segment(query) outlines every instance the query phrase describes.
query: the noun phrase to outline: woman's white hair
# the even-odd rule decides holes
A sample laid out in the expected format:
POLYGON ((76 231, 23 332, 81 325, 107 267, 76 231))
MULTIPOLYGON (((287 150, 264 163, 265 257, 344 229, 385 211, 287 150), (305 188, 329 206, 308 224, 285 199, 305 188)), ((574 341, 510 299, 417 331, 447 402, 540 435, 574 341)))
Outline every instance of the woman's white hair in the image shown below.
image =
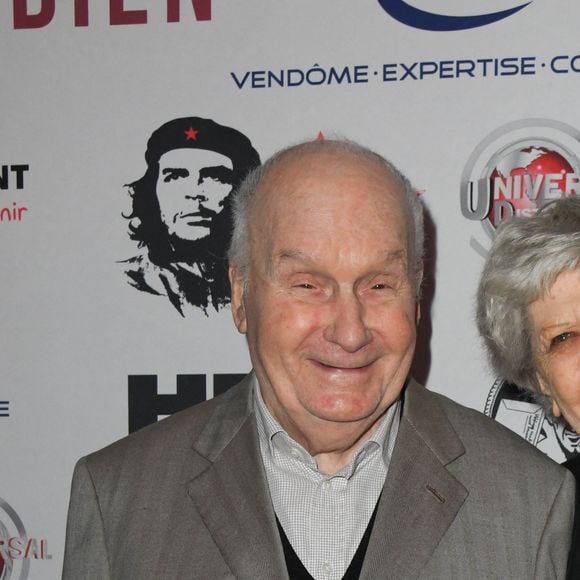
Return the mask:
POLYGON ((580 267, 580 198, 570 197, 551 202, 533 217, 515 217, 505 222, 499 227, 480 280, 477 298, 477 326, 486 346, 491 364, 499 375, 529 392, 549 410, 549 402, 540 390, 536 360, 534 353, 535 338, 528 314, 529 305, 547 294, 558 276, 565 270, 573 270, 580 267))
POLYGON ((423 207, 411 183, 394 165, 378 154, 363 146, 349 140, 318 140, 303 143, 286 148, 276 153, 263 164, 250 171, 232 195, 233 229, 228 255, 229 259, 240 270, 246 287, 248 282, 250 257, 249 220, 255 193, 263 179, 279 164, 289 157, 299 153, 323 151, 352 154, 360 157, 361 159, 377 163, 389 172, 400 184, 403 194, 403 202, 408 221, 408 263, 410 279, 415 283, 415 292, 419 297, 422 274, 422 265, 424 246, 423 207))

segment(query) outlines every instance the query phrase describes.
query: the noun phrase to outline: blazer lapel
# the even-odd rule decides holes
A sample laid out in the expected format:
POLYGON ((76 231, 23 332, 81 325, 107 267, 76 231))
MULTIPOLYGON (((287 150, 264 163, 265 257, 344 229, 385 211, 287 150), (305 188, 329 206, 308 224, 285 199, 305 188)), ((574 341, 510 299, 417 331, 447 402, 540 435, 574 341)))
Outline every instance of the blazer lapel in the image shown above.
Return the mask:
POLYGON ((215 542, 236 579, 287 579, 287 571, 260 453, 252 401, 251 378, 247 378, 238 398, 229 398, 228 403, 220 407, 194 445, 194 450, 206 459, 205 468, 188 484, 188 492, 215 542))
POLYGON ((380 501, 374 526, 361 575, 361 579, 401 579, 418 577, 457 514, 468 494, 468 490, 447 471, 445 466, 464 453, 464 448, 444 413, 427 390, 411 381, 406 390, 401 422, 387 477, 380 501))

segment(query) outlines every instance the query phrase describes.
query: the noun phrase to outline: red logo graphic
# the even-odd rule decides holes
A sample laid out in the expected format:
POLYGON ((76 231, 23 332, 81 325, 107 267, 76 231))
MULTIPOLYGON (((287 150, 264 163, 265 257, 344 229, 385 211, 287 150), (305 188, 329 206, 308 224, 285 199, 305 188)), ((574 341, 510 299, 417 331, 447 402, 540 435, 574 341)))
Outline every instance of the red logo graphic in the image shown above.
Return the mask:
MULTIPOLYGON (((495 234, 495 228, 504 220, 514 216, 532 216, 546 204, 555 199, 580 194, 580 130, 558 121, 547 119, 525 119, 506 124, 493 131, 478 144, 470 156, 462 173, 460 192, 460 204, 462 215, 467 219, 480 222, 490 240, 495 234)), ((485 256, 487 251, 484 245, 473 238, 471 243, 477 251, 485 256)))
POLYGON ((507 217, 516 216, 532 216, 547 201, 569 195, 576 195, 580 189, 579 185, 580 179, 567 159, 561 153, 543 146, 529 146, 511 151, 501 158, 492 171, 490 178, 490 185, 493 201, 488 218, 495 227, 507 217))

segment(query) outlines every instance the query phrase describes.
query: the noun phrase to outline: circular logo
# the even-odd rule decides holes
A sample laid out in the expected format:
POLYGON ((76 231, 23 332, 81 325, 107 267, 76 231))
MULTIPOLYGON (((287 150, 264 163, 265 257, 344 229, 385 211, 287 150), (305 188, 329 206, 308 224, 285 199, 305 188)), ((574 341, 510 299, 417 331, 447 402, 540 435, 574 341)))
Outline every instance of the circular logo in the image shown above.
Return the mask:
POLYGON ((526 216, 535 215, 546 196, 553 192, 559 194, 570 191, 576 173, 569 160, 571 155, 558 151, 557 147, 540 146, 517 143, 500 153, 497 163, 493 168, 489 177, 493 201, 487 218, 495 228, 504 218, 515 214, 526 216))
POLYGON ((545 119, 528 119, 507 124, 499 128, 483 139, 470 156, 461 177, 460 196, 461 213, 469 220, 480 221, 488 237, 492 238, 497 227, 502 221, 513 216, 532 216, 548 202, 563 197, 580 194, 580 131, 564 123, 545 119))
POLYGON ((561 463, 580 453, 580 436, 570 429, 562 422, 549 417, 541 406, 534 402, 530 394, 524 391, 517 386, 499 377, 494 383, 487 397, 484 413, 518 434, 556 461, 561 463))
POLYGON ((26 558, 22 557, 23 552, 22 549, 28 543, 28 538, 22 521, 16 512, 7 502, 0 498, 0 580, 27 580, 30 565, 30 561, 26 558))

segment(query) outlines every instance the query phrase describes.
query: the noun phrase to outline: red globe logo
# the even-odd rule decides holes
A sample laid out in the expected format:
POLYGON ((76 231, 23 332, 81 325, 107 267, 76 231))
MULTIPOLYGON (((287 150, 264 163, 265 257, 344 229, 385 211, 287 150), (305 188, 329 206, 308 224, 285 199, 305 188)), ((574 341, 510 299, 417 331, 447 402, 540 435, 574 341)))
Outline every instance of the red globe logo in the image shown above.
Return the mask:
POLYGON ((500 154, 500 159, 491 170, 489 177, 491 204, 488 219, 495 228, 505 219, 512 216, 532 216, 546 203, 551 200, 580 193, 580 176, 574 172, 572 165, 561 153, 548 147, 531 145, 523 148, 510 147, 505 154, 500 154))

